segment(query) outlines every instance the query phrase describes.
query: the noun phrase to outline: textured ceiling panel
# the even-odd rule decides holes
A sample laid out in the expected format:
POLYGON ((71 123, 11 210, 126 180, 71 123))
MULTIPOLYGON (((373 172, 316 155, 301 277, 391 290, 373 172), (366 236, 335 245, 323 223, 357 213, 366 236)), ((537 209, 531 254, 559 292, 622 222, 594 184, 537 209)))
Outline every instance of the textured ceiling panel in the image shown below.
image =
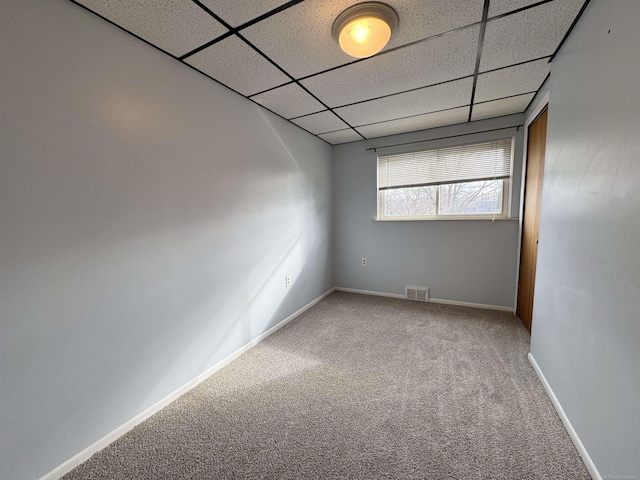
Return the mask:
MULTIPOLYGON (((542 0, 491 0, 489 10, 489 18, 522 8, 539 2, 542 0)), ((564 0, 557 0, 562 1, 564 0)))
POLYGON ((475 97, 475 102, 482 102, 530 92, 538 90, 549 73, 551 66, 547 59, 540 60, 479 75, 478 78, 475 97))
POLYGON ((326 111, 318 113, 292 120, 292 122, 311 132, 311 133, 318 134, 340 130, 349 127, 343 121, 330 111, 326 111))
MULTIPOLYGON (((364 0, 304 0, 297 3, 285 0, 77 0, 84 6, 236 91, 332 143, 358 140, 360 136, 345 121, 368 136, 388 135, 466 121, 469 108, 484 0, 384 0, 399 13, 399 27, 382 53, 367 59, 357 60, 345 54, 332 38, 331 27, 336 17, 345 9, 364 0), (211 41, 229 33, 208 11, 235 27, 255 21, 252 25, 211 45, 211 41), (256 21, 267 14, 292 3, 296 3, 256 21), (303 86, 293 82, 289 74, 294 76, 303 86), (184 55, 201 48, 195 55, 184 55)), ((472 120, 522 112, 549 73, 547 58, 554 54, 586 0, 552 0, 542 4, 537 0, 491 0, 475 94, 472 120)))
POLYGON ((321 111, 326 109, 324 106, 297 84, 292 83, 273 90, 251 97, 251 99, 271 110, 288 119, 321 111))
POLYGON ((357 128, 358 131, 367 138, 371 138, 437 127, 441 126, 467 122, 469 113, 469 107, 463 107, 455 109, 421 115, 363 126, 357 128))
POLYGON ((582 7, 584 0, 555 0, 555 1, 514 14, 494 20, 490 20, 487 24, 482 55, 480 71, 485 71, 553 54, 582 7))
POLYGON ((318 136, 323 139, 332 144, 338 144, 356 141, 362 140, 362 137, 355 132, 355 131, 351 129, 347 129, 320 135, 318 136))
POLYGON ((200 1, 223 20, 232 26, 237 27, 266 13, 288 2, 288 0, 201 0, 200 1))
POLYGON ((244 95, 250 95, 273 87, 288 82, 290 79, 236 36, 231 36, 222 40, 186 59, 185 62, 195 67, 224 84, 244 95))
POLYGON ((180 56, 227 32, 226 28, 193 2, 180 0, 78 0, 78 2, 111 21, 173 55, 180 56))
MULTIPOLYGON (((340 12, 356 2, 352 0, 306 0, 241 31, 243 35, 294 77, 298 78, 353 61, 355 59, 344 53, 333 39, 331 32, 332 24, 340 12)), ((480 21, 482 16, 483 0, 385 0, 397 11, 399 18, 399 26, 386 48, 391 48, 480 21)))
POLYGON ((473 26, 408 47, 374 57, 368 60, 345 66, 302 81, 307 88, 330 107, 335 107, 433 84, 474 74, 479 32, 479 26, 473 26))
POLYGON ((523 95, 473 105, 472 117, 472 121, 511 114, 522 113, 536 94, 533 93, 523 95))
POLYGON ((363 125, 415 115, 467 105, 470 101, 473 80, 469 78, 425 88, 336 109, 338 114, 353 126, 363 125))

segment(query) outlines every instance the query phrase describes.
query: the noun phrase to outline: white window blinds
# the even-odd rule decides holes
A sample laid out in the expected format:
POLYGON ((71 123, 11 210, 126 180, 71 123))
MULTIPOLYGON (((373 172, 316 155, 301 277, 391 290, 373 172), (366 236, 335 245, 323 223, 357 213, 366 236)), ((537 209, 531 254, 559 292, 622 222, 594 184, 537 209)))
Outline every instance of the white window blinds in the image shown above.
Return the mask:
POLYGON ((437 185, 509 178, 511 172, 512 138, 507 138, 480 143, 411 153, 381 156, 378 157, 378 190, 437 185))

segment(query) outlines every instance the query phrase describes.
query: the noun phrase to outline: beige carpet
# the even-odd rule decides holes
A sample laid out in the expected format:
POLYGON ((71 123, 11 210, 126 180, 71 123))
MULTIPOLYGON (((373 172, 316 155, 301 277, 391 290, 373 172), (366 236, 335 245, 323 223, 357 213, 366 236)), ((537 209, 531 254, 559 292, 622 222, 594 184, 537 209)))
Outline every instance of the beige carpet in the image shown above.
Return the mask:
POLYGON ((310 310, 68 474, 65 479, 553 479, 590 479, 586 470, 527 359, 529 337, 519 319, 508 313, 335 292, 310 310))

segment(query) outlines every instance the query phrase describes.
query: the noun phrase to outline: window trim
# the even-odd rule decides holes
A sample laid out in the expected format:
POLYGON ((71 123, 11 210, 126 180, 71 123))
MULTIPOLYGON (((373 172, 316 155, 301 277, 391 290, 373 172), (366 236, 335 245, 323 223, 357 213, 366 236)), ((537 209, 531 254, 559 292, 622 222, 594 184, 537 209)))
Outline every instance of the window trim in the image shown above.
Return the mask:
MULTIPOLYGON (((510 213, 512 198, 513 173, 514 167, 516 137, 512 136, 494 138, 493 140, 511 138, 511 155, 509 173, 509 178, 503 179, 502 204, 502 212, 499 214, 472 214, 446 215, 438 214, 439 184, 436 197, 436 215, 384 216, 385 206, 383 190, 379 189, 379 174, 378 172, 380 155, 376 156, 376 186, 377 204, 376 221, 383 222, 408 221, 417 221, 486 220, 507 220, 511 218, 510 213)), ((448 145, 451 147, 470 145, 492 141, 491 139, 448 145)), ((448 148, 446 145, 438 148, 448 148)), ((422 149, 415 152, 427 151, 422 149)), ((452 183, 442 184, 443 185, 449 185, 452 183)))

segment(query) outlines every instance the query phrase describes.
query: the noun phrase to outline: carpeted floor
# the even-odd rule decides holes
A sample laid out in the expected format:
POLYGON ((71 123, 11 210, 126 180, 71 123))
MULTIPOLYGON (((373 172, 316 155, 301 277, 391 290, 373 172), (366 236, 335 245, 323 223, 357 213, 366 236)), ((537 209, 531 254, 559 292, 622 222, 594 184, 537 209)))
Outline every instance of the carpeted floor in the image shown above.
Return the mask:
POLYGON ((527 359, 529 337, 519 319, 508 313, 335 292, 310 310, 68 474, 65 479, 553 479, 590 479, 584 466, 527 359))

